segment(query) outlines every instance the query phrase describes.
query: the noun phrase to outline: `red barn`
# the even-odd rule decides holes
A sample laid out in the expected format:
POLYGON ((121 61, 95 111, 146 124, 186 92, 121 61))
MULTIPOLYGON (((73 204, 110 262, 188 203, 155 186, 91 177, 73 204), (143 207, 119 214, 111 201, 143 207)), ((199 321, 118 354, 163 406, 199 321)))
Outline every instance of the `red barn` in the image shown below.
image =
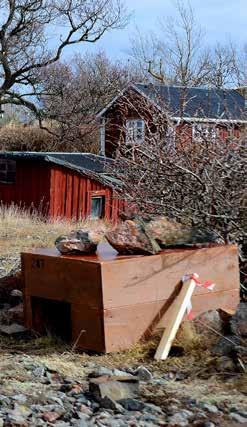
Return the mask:
POLYGON ((201 141, 208 138, 219 138, 223 140, 240 137, 247 124, 246 107, 247 91, 240 88, 237 90, 209 88, 190 88, 174 86, 138 83, 129 86, 119 94, 103 109, 97 115, 101 122, 100 132, 101 154, 110 157, 115 156, 121 144, 134 145, 142 143, 147 134, 159 132, 161 128, 164 136, 164 128, 171 142, 201 141))
POLYGON ((77 219, 89 217, 116 221, 123 206, 123 202, 117 198, 114 189, 118 183, 106 173, 106 164, 111 161, 103 157, 85 153, 43 153, 21 152, 1 152, 0 157, 0 202, 7 205, 12 203, 27 208, 33 208, 39 210, 43 214, 54 218, 63 217, 69 219, 77 219))

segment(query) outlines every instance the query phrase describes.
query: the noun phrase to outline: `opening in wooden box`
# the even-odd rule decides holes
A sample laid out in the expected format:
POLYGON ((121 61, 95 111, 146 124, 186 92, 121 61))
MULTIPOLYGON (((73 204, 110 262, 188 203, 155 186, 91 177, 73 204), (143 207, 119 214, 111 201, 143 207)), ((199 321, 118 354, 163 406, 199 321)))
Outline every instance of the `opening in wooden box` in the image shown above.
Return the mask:
POLYGON ((69 303, 53 300, 42 298, 32 297, 33 326, 35 330, 42 334, 49 334, 60 338, 64 340, 69 342, 71 339, 71 306, 69 303))

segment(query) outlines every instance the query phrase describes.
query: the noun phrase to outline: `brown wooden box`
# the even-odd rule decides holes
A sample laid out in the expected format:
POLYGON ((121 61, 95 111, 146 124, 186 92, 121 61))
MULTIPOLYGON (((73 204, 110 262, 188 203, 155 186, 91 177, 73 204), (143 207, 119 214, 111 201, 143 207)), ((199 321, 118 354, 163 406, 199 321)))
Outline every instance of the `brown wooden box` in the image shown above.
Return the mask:
POLYGON ((49 328, 73 342, 80 336, 78 343, 80 349, 110 352, 127 349, 155 327, 164 327, 169 317, 169 309, 162 318, 163 311, 169 306, 171 297, 182 276, 187 273, 198 273, 201 280, 211 280, 217 284, 213 291, 197 288, 192 298, 193 310, 196 315, 209 310, 218 308, 235 310, 239 302, 239 272, 237 247, 233 245, 196 249, 170 249, 154 256, 118 256, 109 249, 99 250, 98 255, 88 256, 61 256, 56 249, 41 249, 22 254, 22 266, 24 281, 25 309, 26 326, 43 334, 49 328))

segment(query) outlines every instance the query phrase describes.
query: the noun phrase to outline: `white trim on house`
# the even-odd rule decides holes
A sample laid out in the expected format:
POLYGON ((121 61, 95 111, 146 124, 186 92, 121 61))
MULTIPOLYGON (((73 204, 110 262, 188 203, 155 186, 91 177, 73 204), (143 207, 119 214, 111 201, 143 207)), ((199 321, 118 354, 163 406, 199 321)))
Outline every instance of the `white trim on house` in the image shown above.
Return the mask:
POLYGON ((247 124, 247 120, 226 119, 216 118, 218 119, 207 118, 189 117, 171 117, 171 120, 178 121, 190 122, 207 123, 213 123, 218 124, 216 123, 222 124, 220 123, 227 124, 225 123, 234 124, 247 124))
POLYGON ((100 152, 102 156, 105 156, 105 128, 106 120, 104 116, 101 120, 100 127, 100 152))
POLYGON ((146 99, 146 100, 154 105, 155 105, 155 107, 161 111, 162 111, 161 107, 148 97, 145 93, 140 90, 133 84, 126 86, 122 91, 120 91, 118 95, 113 98, 104 108, 97 113, 96 118, 101 118, 106 112, 120 97, 124 95, 125 92, 131 89, 135 91, 146 99))

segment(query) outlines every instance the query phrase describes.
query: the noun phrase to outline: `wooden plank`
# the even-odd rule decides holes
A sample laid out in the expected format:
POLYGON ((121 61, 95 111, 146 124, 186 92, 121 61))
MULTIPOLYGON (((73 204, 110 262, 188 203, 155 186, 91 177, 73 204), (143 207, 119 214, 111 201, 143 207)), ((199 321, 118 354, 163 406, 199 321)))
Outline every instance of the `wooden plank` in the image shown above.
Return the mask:
POLYGON ((78 210, 79 206, 79 176, 75 174, 73 177, 73 191, 72 208, 72 217, 75 219, 79 219, 79 214, 78 210))
POLYGON ((81 301, 86 301, 89 307, 95 308, 102 305, 102 294, 100 270, 100 266, 96 263, 92 264, 75 259, 71 259, 44 257, 41 255, 33 255, 23 254, 25 269, 25 292, 27 297, 31 295, 38 297, 42 297, 59 301, 66 301, 70 303, 81 301))
POLYGON ((184 282, 181 290, 177 298, 174 302, 172 306, 173 309, 172 314, 169 320, 169 323, 164 332, 154 357, 157 360, 165 360, 169 354, 172 343, 176 335, 184 316, 189 303, 190 303, 192 295, 196 286, 196 282, 190 278, 184 282))
POLYGON ((70 172, 66 171, 66 212, 65 212, 67 220, 72 218, 72 188, 73 176, 70 172))
MULTIPOLYGON (((105 310, 104 315, 106 350, 108 352, 124 350, 129 348, 139 341, 147 338, 153 333, 155 329, 164 329, 169 323, 171 315, 171 311, 168 307, 165 317, 164 313, 168 306, 169 300, 164 300, 142 304, 131 305, 120 307, 105 310)), ((237 289, 208 294, 206 299, 203 295, 193 295, 192 300, 194 316, 197 316, 204 312, 227 306, 231 310, 235 311, 239 302, 239 288, 237 289)))
POLYGON ((80 337, 78 341, 77 348, 84 350, 91 350, 101 352, 105 352, 105 348, 104 327, 103 320, 102 309, 91 308, 85 303, 78 303, 76 304, 72 304, 71 308, 72 326, 72 341, 73 343, 80 337))
MULTIPOLYGON (((239 287, 234 289, 217 291, 217 283, 216 285, 216 289, 207 295, 193 293, 195 294, 192 297, 193 312, 195 316, 197 316, 204 312, 220 308, 227 311, 235 311, 240 301, 240 292, 239 287)), ((168 325, 172 312, 172 307, 170 307, 164 315, 160 317, 160 319, 157 323, 157 328, 162 329, 168 325)))
MULTIPOLYGON (((196 271, 199 275, 202 281, 210 280, 217 284, 217 291, 229 289, 238 288, 239 283, 238 251, 236 246, 232 245, 224 245, 210 248, 196 249, 166 250, 160 254, 153 256, 139 256, 126 260, 119 258, 111 262, 103 263, 102 268, 102 278, 104 290, 104 304, 105 308, 112 308, 127 305, 131 302, 132 304, 153 302, 168 299, 175 286, 186 272, 196 271)), ((195 294, 210 294, 209 290, 197 288, 195 294)))

